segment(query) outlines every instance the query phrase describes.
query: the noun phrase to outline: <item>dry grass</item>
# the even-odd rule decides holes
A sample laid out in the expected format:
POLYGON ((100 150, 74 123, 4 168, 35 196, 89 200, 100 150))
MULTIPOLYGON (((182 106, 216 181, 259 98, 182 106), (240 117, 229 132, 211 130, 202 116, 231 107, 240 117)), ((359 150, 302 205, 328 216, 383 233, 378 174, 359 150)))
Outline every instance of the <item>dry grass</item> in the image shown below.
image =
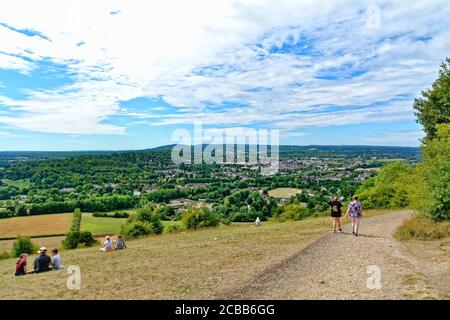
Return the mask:
POLYGON ((429 219, 415 215, 411 219, 407 220, 397 229, 395 233, 395 237, 400 240, 409 240, 413 239, 420 240, 428 240, 441 239, 450 235, 450 222, 448 221, 437 223, 429 219))
MULTIPOLYGON (((67 275, 64 270, 21 277, 13 277, 15 259, 0 260, 0 299, 7 299, 195 299, 208 299, 239 285, 300 251, 330 230, 330 217, 318 217, 300 221, 279 223, 267 222, 258 228, 249 223, 241 223, 209 229, 171 234, 165 234, 127 242, 129 248, 123 251, 108 253, 100 253, 97 247, 62 251, 63 264, 80 266, 82 274, 82 290, 70 290, 66 288, 67 275)), ((61 238, 32 239, 36 243, 50 248, 59 246, 61 238)), ((387 213, 389 210, 366 211, 365 217, 387 213)), ((30 256, 29 261, 30 266, 34 257, 30 256)))
POLYGON ((291 197, 295 195, 301 191, 300 189, 294 188, 278 188, 271 190, 268 192, 270 197, 278 198, 291 197))
POLYGON ((324 217, 294 222, 278 223, 264 223, 260 228, 247 223, 210 229, 161 235, 128 242, 128 250, 110 253, 100 253, 97 248, 80 249, 63 252, 62 258, 65 265, 79 265, 82 273, 82 290, 68 290, 66 286, 67 276, 64 271, 58 271, 21 277, 13 277, 15 259, 0 260, 0 298, 7 299, 169 299, 175 298, 188 299, 206 299, 250 279, 259 273, 282 261, 305 247, 320 237, 329 230, 329 219, 324 217))
POLYGON ((36 235, 61 234, 68 231, 72 218, 72 213, 66 213, 64 214, 51 214, 20 217, 16 217, 0 219, 0 237, 14 237, 18 235, 23 235, 27 236, 36 235))
MULTIPOLYGON (((65 236, 59 236, 55 237, 35 238, 31 239, 33 243, 34 243, 39 247, 46 246, 44 247, 51 248, 61 248, 61 243, 63 239, 64 241, 65 236)), ((14 240, 4 240, 0 241, 0 252, 6 251, 7 252, 11 252, 12 247, 14 240)))

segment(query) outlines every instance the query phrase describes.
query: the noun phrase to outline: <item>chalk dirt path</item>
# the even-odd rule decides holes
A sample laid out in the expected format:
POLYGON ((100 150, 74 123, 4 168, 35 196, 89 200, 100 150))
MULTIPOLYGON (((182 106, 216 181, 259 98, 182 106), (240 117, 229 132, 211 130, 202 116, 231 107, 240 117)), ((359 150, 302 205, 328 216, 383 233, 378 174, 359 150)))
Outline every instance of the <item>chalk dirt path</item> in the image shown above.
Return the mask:
POLYGON ((412 213, 403 211, 375 217, 363 219, 361 223, 359 237, 354 237, 351 233, 351 224, 343 226, 343 233, 334 234, 330 233, 280 264, 273 267, 260 274, 255 275, 254 279, 233 290, 220 294, 216 298, 235 299, 450 299, 450 281, 446 275, 428 271, 427 266, 422 263, 416 263, 414 257, 406 254, 403 244, 392 238, 392 232, 412 213), (381 289, 371 289, 367 288, 368 266, 378 266, 381 271, 381 289))

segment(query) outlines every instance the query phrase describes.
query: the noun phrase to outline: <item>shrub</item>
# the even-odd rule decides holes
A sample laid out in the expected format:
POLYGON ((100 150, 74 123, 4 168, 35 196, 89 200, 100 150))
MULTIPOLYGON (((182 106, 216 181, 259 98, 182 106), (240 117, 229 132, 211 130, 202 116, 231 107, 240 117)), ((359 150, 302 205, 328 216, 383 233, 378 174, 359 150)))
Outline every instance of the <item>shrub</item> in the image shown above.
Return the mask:
POLYGON ((33 243, 29 237, 20 236, 19 235, 15 241, 14 241, 12 250, 12 254, 14 257, 18 257, 23 253, 31 254, 37 251, 38 247, 34 244, 33 243))
POLYGON ((116 212, 110 217, 119 218, 128 218, 129 216, 130 215, 126 212, 116 212))
POLYGON ((287 204, 280 208, 275 217, 278 221, 292 220, 296 221, 301 220, 309 216, 309 212, 308 208, 307 208, 302 205, 298 204, 287 204))
POLYGON ((204 227, 213 227, 218 226, 220 221, 220 217, 216 214, 211 212, 208 208, 204 207, 196 208, 198 207, 189 207, 183 214, 181 220, 184 226, 188 229, 194 229, 204 227))
POLYGON ((446 222, 440 222, 442 223, 435 222, 431 219, 416 215, 410 219, 405 221, 401 226, 396 229, 395 236, 396 238, 402 240, 408 240, 412 239, 425 240, 440 239, 450 235, 450 223, 446 222))
POLYGON ((63 246, 67 249, 74 249, 78 246, 80 238, 80 232, 76 231, 72 231, 67 234, 65 239, 63 242, 63 246))
POLYGON ((116 212, 112 214, 105 213, 99 212, 95 212, 91 215, 94 217, 101 217, 118 218, 128 218, 129 216, 130 215, 126 212, 116 212))
POLYGON ((11 256, 8 252, 4 251, 2 252, 0 252, 0 260, 9 259, 11 256))
POLYGON ((179 232, 183 230, 182 226, 178 224, 170 224, 172 225, 168 225, 165 229, 165 232, 168 233, 174 233, 179 232))
POLYGON ((82 213, 80 209, 78 208, 74 210, 72 223, 70 231, 73 232, 79 232, 81 227, 81 223, 82 213))
POLYGON ((127 238, 131 239, 132 238, 136 238, 148 235, 154 233, 153 227, 150 223, 139 221, 135 221, 133 222, 129 222, 122 226, 121 230, 121 234, 122 234, 127 238))
POLYGON ((227 225, 231 225, 232 221, 228 218, 221 218, 220 221, 221 224, 229 226, 227 225))
POLYGON ((97 242, 90 231, 84 231, 79 234, 78 244, 79 243, 83 244, 88 247, 89 247, 93 245, 97 242))
POLYGON ((15 214, 18 216, 26 216, 28 212, 28 211, 25 205, 21 204, 17 206, 15 210, 15 214))
POLYGON ((436 137, 428 141, 422 149, 423 161, 417 166, 411 186, 410 191, 411 204, 421 214, 436 221, 446 220, 450 219, 450 147, 450 124, 441 124, 437 126, 436 137))
POLYGON ((151 226, 154 234, 160 234, 164 231, 164 227, 159 216, 156 211, 151 208, 144 208, 138 210, 136 215, 135 217, 136 221, 139 221, 149 223, 151 226))
POLYGON ((408 196, 408 183, 410 177, 413 172, 413 168, 408 164, 401 162, 394 162, 382 168, 376 176, 365 180, 361 187, 357 190, 357 194, 360 196, 360 200, 366 209, 379 208, 401 208, 409 205, 408 196))

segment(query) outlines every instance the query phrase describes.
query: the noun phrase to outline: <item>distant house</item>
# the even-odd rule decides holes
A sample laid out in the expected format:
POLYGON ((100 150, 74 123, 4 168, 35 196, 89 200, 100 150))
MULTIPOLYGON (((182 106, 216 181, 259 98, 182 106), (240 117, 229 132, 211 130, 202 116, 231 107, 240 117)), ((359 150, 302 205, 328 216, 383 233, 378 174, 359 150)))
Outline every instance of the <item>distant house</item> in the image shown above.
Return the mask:
POLYGON ((75 191, 75 189, 73 188, 63 188, 62 187, 61 192, 65 192, 70 193, 75 191))
POLYGON ((139 190, 134 190, 133 192, 133 196, 138 197, 142 194, 141 193, 139 190))

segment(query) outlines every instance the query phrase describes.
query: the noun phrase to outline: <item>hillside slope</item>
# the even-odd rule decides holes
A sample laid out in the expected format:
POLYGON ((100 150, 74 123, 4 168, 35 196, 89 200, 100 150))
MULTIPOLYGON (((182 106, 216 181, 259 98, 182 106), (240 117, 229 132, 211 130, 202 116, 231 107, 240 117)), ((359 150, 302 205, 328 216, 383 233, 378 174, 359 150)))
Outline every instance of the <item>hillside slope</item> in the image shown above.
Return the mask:
MULTIPOLYGON (((329 298, 447 298, 449 280, 439 278, 441 273, 428 273, 427 267, 418 267, 413 258, 406 256, 402 245, 390 236, 391 232, 409 213, 405 211, 363 219, 360 238, 355 238, 348 234, 329 234, 329 217, 312 218, 297 222, 275 223, 265 223, 260 227, 245 223, 214 229, 150 237, 129 242, 126 250, 110 253, 100 253, 96 247, 62 252, 63 264, 80 266, 81 272, 81 290, 69 290, 66 286, 68 275, 65 270, 17 277, 13 276, 15 259, 0 260, 0 299, 199 299, 222 298, 274 298, 278 299, 329 298), (366 290, 367 265, 378 264, 382 270, 382 290, 366 290), (435 280, 440 280, 440 286, 435 286, 435 280)), ((32 264, 33 257, 29 257, 29 264, 32 264)))

